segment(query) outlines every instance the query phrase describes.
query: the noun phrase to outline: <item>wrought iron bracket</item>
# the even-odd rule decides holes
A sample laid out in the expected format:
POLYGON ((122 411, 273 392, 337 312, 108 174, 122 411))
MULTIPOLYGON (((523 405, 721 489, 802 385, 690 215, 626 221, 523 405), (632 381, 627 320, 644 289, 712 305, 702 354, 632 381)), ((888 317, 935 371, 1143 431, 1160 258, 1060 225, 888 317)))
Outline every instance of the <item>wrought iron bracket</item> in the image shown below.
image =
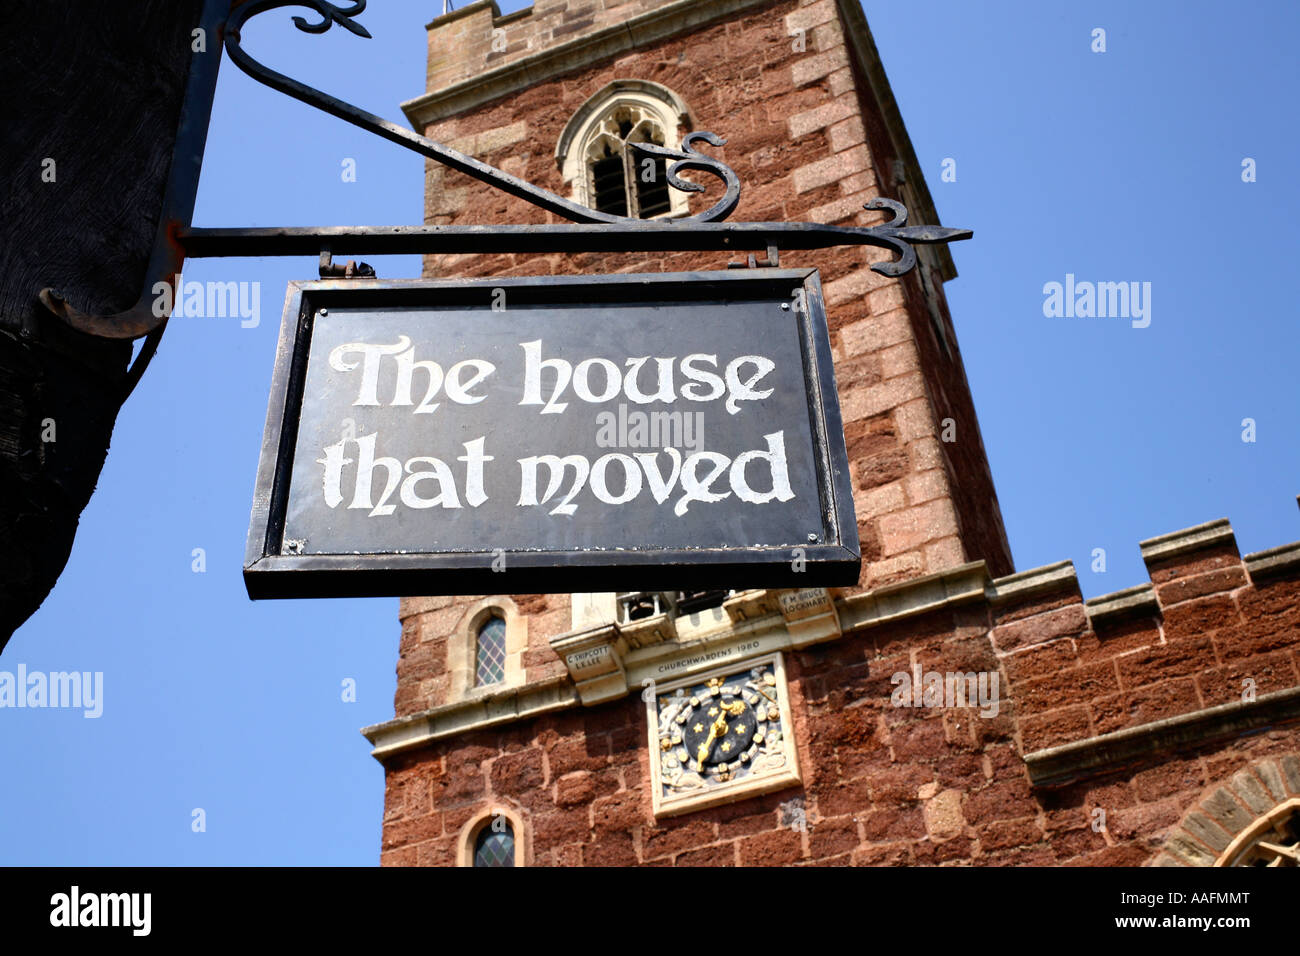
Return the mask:
MULTIPOLYGON (((723 185, 723 195, 703 212, 686 218, 641 220, 590 209, 281 74, 254 59, 242 48, 242 29, 251 17, 289 5, 309 8, 321 18, 317 23, 297 15, 291 18, 298 30, 319 35, 337 24, 357 36, 370 39, 370 33, 353 18, 366 9, 366 0, 343 6, 324 0, 249 0, 233 9, 224 27, 224 47, 232 62, 256 81, 564 219, 568 224, 528 225, 265 228, 204 228, 181 225, 168 232, 183 257, 320 255, 320 275, 361 276, 366 264, 335 265, 333 254, 437 254, 766 250, 766 262, 748 255, 749 267, 777 267, 781 250, 826 248, 846 245, 871 246, 892 250, 898 258, 871 264, 872 270, 889 277, 902 276, 916 265, 915 245, 942 243, 970 238, 971 230, 926 225, 908 226, 908 210, 896 200, 876 197, 863 208, 892 212, 890 221, 870 227, 838 226, 804 222, 723 222, 738 206, 742 187, 738 175, 722 161, 699 151, 697 143, 720 148, 726 141, 710 131, 688 132, 678 149, 636 142, 635 150, 665 159, 668 186, 686 192, 705 192, 704 184, 681 178, 678 173, 691 170, 715 176, 723 185)), ((79 315, 51 300, 46 304, 70 325, 111 338, 132 338, 156 332, 167 319, 136 308, 128 315, 98 319, 79 315)))
POLYGON ((749 254, 746 262, 728 262, 728 269, 757 268, 779 268, 779 248, 775 245, 768 245, 766 253, 766 259, 760 262, 753 253, 749 254))
POLYGON ((878 197, 863 205, 866 210, 886 210, 894 213, 890 222, 870 227, 774 222, 697 223, 684 227, 681 220, 626 220, 613 223, 531 225, 453 226, 198 228, 181 229, 179 239, 190 257, 317 255, 324 247, 339 255, 624 252, 701 251, 802 250, 852 245, 881 247, 896 252, 899 258, 872 264, 871 269, 892 278, 907 273, 916 263, 913 245, 939 243, 971 237, 971 231, 934 226, 907 226, 905 206, 893 200, 878 197))
MULTIPOLYGON (((519 178, 283 75, 250 56, 242 47, 242 28, 250 18, 273 9, 290 6, 310 7, 323 18, 316 24, 298 16, 291 18, 298 29, 315 34, 325 33, 336 23, 360 37, 371 39, 369 32, 352 18, 366 9, 366 0, 358 0, 345 9, 326 0, 254 0, 237 8, 226 25, 225 50, 235 65, 259 82, 350 123, 573 222, 584 223, 609 223, 635 221, 594 210, 531 184, 519 178)), ((728 166, 694 148, 697 141, 720 147, 725 142, 711 132, 688 133, 678 150, 650 144, 634 144, 639 151, 673 160, 667 168, 668 184, 682 191, 704 192, 704 185, 680 179, 676 173, 685 170, 704 171, 720 178, 725 184, 724 196, 706 211, 678 222, 709 222, 723 219, 735 209, 740 195, 740 180, 728 166)))
POLYGON ((319 278, 376 278, 375 268, 366 263, 349 260, 344 264, 334 263, 331 251, 327 248, 323 248, 320 254, 318 269, 319 278))

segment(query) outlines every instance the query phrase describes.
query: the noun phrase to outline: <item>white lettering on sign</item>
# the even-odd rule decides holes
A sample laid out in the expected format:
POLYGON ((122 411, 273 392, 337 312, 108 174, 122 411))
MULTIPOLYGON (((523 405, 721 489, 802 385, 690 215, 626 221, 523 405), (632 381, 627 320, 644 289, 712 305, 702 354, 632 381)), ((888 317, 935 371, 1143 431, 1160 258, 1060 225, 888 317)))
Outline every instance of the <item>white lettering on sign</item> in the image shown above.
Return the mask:
MULTIPOLYGON (((596 499, 606 504, 623 504, 639 496, 645 486, 657 503, 663 504, 680 484, 681 493, 672 510, 679 517, 686 514, 691 502, 718 502, 734 494, 741 500, 753 504, 791 500, 795 495, 790 486, 783 433, 779 431, 764 436, 768 449, 747 451, 733 459, 716 452, 697 452, 684 459, 676 448, 663 449, 670 468, 666 476, 659 465, 660 452, 629 455, 611 452, 590 463, 585 456, 575 454, 561 458, 554 455, 532 456, 519 460, 521 475, 519 506, 545 506, 552 498, 561 495, 549 514, 573 514, 578 507, 574 500, 586 485, 596 499), (747 470, 752 462, 766 462, 768 492, 753 489, 747 470), (538 497, 538 475, 546 468, 545 492, 538 497), (726 486, 719 482, 726 473, 726 486)), ((761 466, 754 470, 761 474, 761 466)))
POLYGON ((382 359, 387 356, 394 358, 396 369, 394 393, 389 405, 394 407, 413 406, 412 391, 416 371, 422 372, 426 375, 424 396, 414 410, 415 414, 430 414, 439 406, 433 399, 443 388, 447 397, 458 404, 477 404, 485 399, 487 395, 474 395, 470 392, 496 370, 494 364, 480 359, 472 359, 456 363, 445 374, 438 362, 415 359, 413 346, 408 336, 402 335, 395 344, 350 343, 336 347, 329 355, 330 368, 339 372, 350 372, 362 367, 358 394, 353 406, 380 406, 379 383, 382 359), (360 361, 347 361, 351 355, 361 355, 360 361))
MULTIPOLYGON (((351 471, 353 494, 348 509, 366 509, 370 517, 394 514, 397 505, 389 503, 396 489, 401 503, 413 509, 462 507, 452 469, 440 459, 427 456, 412 457, 404 463, 393 457, 376 457, 377 432, 354 439, 346 439, 324 448, 324 458, 317 460, 323 467, 323 497, 327 506, 333 510, 344 500, 343 485, 345 467, 355 463, 357 467, 351 471), (438 492, 431 497, 420 495, 421 481, 434 481, 438 492), (382 469, 382 491, 375 501, 375 475, 382 469), (347 445, 358 447, 358 459, 344 457, 347 445)), ((467 454, 455 460, 465 464, 465 500, 472 507, 477 507, 487 500, 483 485, 483 464, 494 459, 484 453, 485 438, 481 437, 463 444, 467 454)))
MULTIPOLYGON (((719 502, 733 497, 752 506, 795 499, 790 479, 784 429, 763 434, 763 445, 732 456, 703 449, 702 426, 689 454, 672 445, 645 452, 612 452, 591 458, 583 454, 542 454, 515 458, 519 473, 518 508, 544 508, 549 515, 573 515, 585 499, 617 507, 648 495, 657 505, 670 505, 674 516, 683 518, 694 504, 719 502)), ((730 416, 772 395, 775 389, 759 387, 777 364, 763 355, 747 354, 722 362, 716 354, 695 353, 682 358, 645 356, 627 358, 622 365, 598 355, 574 363, 562 358, 545 358, 543 339, 521 343, 524 381, 513 392, 520 406, 540 406, 540 414, 563 414, 574 400, 592 405, 616 400, 637 405, 720 401, 730 416)), ((487 501, 485 467, 496 458, 486 452, 487 435, 463 442, 464 454, 449 460, 427 454, 401 458, 384 453, 384 439, 378 430, 344 429, 342 439, 321 449, 321 493, 326 507, 363 511, 369 519, 393 516, 401 506, 412 510, 477 508, 487 501)), ((485 359, 467 358, 446 367, 430 358, 418 358, 411 337, 397 334, 395 341, 347 342, 328 352, 329 369, 355 379, 354 407, 409 408, 414 415, 432 415, 447 403, 474 406, 489 397, 484 385, 498 367, 485 359)))
POLYGON ((772 395, 773 389, 756 390, 755 386, 776 367, 772 359, 758 355, 743 355, 728 363, 722 376, 697 366, 704 364, 717 369, 717 355, 693 354, 681 359, 654 357, 653 375, 642 374, 651 357, 627 358, 625 372, 607 358, 589 358, 575 365, 562 358, 542 358, 543 343, 541 339, 520 344, 526 355, 522 405, 542 405, 541 414, 561 414, 570 404, 560 400, 572 384, 573 396, 587 403, 604 403, 620 396, 636 404, 656 402, 673 403, 678 399, 673 366, 678 365, 683 377, 690 381, 681 388, 681 397, 694 402, 712 401, 726 394, 725 409, 733 416, 740 411, 739 401, 759 401, 772 395), (554 372, 553 384, 545 395, 542 383, 543 371, 554 372), (642 387, 645 380, 653 382, 653 388, 642 387), (592 382, 599 382, 598 392, 592 382))

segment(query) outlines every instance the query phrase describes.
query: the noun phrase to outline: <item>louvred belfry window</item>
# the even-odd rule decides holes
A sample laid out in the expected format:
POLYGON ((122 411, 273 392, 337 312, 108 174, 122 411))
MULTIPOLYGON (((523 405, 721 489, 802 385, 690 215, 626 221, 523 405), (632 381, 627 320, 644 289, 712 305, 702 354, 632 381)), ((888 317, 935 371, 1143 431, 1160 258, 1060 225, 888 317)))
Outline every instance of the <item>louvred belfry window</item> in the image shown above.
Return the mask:
POLYGON ((676 147, 691 124, 686 104, 670 90, 649 80, 615 80, 590 98, 572 117, 557 145, 556 158, 566 182, 572 185, 575 200, 609 215, 645 219, 686 214, 690 210, 687 193, 670 188, 667 180, 668 160, 636 150, 637 143, 676 147))
POLYGON ((668 213, 671 208, 665 161, 660 157, 649 156, 636 150, 633 144, 638 142, 664 146, 664 132, 658 123, 644 111, 631 106, 621 106, 612 111, 600 125, 600 131, 587 149, 589 189, 593 207, 602 212, 645 219, 668 213))

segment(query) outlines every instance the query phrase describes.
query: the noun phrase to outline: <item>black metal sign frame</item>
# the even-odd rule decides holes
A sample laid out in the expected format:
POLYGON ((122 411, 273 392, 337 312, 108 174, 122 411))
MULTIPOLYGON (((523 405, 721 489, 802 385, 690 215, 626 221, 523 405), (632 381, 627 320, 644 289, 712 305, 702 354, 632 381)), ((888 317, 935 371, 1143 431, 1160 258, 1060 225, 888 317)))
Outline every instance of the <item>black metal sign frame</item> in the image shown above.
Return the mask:
POLYGON ((859 578, 861 558, 824 306, 816 270, 767 269, 704 273, 500 278, 481 280, 329 280, 291 283, 281 329, 246 551, 244 579, 251 598, 382 596, 413 594, 542 593, 573 590, 576 584, 589 591, 669 588, 852 586, 859 578), (481 308, 493 289, 504 289, 513 307, 597 302, 608 305, 791 298, 791 319, 797 329, 822 526, 804 543, 788 546, 628 549, 625 542, 611 541, 609 548, 580 550, 458 551, 450 553, 301 553, 285 535, 291 472, 304 399, 304 385, 316 317, 331 308, 402 309, 430 305, 481 308))
MULTIPOLYGON (((902 276, 918 264, 915 247, 971 238, 971 230, 910 224, 904 204, 881 195, 863 205, 892 217, 872 227, 780 222, 726 222, 741 198, 740 178, 720 159, 699 148, 725 146, 725 139, 708 131, 689 131, 678 147, 633 144, 635 149, 663 159, 668 186, 680 191, 704 193, 705 184, 678 176, 682 172, 701 173, 720 182, 723 194, 702 212, 676 220, 640 220, 592 210, 283 75, 251 56, 242 46, 245 23, 259 14, 288 7, 307 8, 315 17, 292 16, 297 30, 320 35, 337 25, 358 37, 370 37, 357 19, 367 0, 204 0, 202 23, 207 36, 219 36, 230 60, 254 80, 569 222, 538 225, 361 226, 204 228, 190 225, 193 198, 220 49, 192 59, 185 108, 153 260, 137 306, 112 316, 84 315, 51 288, 39 297, 52 314, 83 333, 110 338, 146 338, 129 379, 137 382, 157 347, 168 317, 153 295, 159 283, 175 286, 185 257, 318 255, 321 277, 348 275, 348 282, 293 283, 281 339, 245 567, 247 588, 253 597, 570 590, 578 567, 589 587, 715 586, 769 587, 856 583, 860 561, 824 312, 815 272, 780 271, 779 250, 869 246, 890 250, 897 257, 870 264, 872 270, 889 278, 902 276), (485 570, 481 556, 460 553, 440 556, 295 554, 284 551, 285 490, 279 462, 298 420, 294 417, 305 357, 300 344, 310 341, 314 309, 338 296, 370 295, 377 301, 402 301, 430 283, 356 280, 372 271, 363 263, 333 264, 333 254, 626 252, 766 250, 765 263, 750 254, 748 272, 622 277, 581 276, 540 280, 493 280, 496 287, 565 290, 615 297, 634 281, 665 295, 685 278, 694 290, 737 288, 735 282, 787 282, 795 275, 804 285, 808 305, 801 329, 805 378, 822 463, 823 528, 803 546, 786 548, 789 571, 783 573, 774 553, 728 547, 716 553, 624 552, 617 567, 589 550, 539 559, 520 553, 505 574, 485 570), (819 572, 806 578, 798 570, 802 564, 819 572), (634 581, 626 572, 639 564, 634 581)), ((448 282, 436 286, 452 298, 473 284, 448 282)))

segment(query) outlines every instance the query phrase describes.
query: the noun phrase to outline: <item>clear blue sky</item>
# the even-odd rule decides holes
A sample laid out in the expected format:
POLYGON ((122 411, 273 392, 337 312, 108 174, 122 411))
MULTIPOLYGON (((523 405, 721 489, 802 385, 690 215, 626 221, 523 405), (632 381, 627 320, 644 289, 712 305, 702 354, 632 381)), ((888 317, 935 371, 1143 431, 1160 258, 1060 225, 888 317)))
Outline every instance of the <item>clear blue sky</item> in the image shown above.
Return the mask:
MULTIPOLYGON (((1294 295, 1298 201, 1295 48, 1300 8, 1291 2, 1174 2, 1061 4, 867 1, 866 12, 944 224, 973 227, 976 238, 953 248, 960 275, 947 289, 1018 569, 1072 558, 1089 597, 1145 581, 1138 540, 1219 517, 1231 518, 1244 553, 1300 539, 1300 391, 1295 370, 1300 344, 1294 295), (1070 273, 1082 280, 1151 282, 1152 324, 1143 330, 1116 319, 1046 319, 1042 287, 1070 273), (1107 549, 1108 573, 1089 570, 1094 547, 1107 549), (1257 160, 1258 182, 1241 182, 1242 158, 1257 160), (1093 28, 1107 30, 1107 52, 1090 52, 1093 28), (1257 420, 1257 442, 1241 442, 1241 420, 1257 420), (941 163, 956 159, 957 182, 940 181, 941 163)), ((373 864, 378 863, 384 779, 357 728, 391 717, 399 630, 396 599, 249 603, 239 574, 285 282, 315 276, 315 260, 192 260, 187 279, 260 281, 261 324, 243 329, 237 319, 175 319, 142 385, 121 413, 104 473, 57 589, 0 656, 0 669, 103 671, 104 716, 52 710, 0 710, 0 864, 373 864), (341 701, 341 681, 356 680, 358 701, 341 701), (206 573, 192 572, 193 549, 206 549, 206 573), (191 831, 193 809, 205 810, 206 833, 191 831)), ((418 223, 422 214, 422 160, 252 82, 227 61, 221 72, 195 222, 207 226, 418 223), (357 183, 341 181, 343 159, 356 159, 357 183)), ((285 9, 260 16, 247 31, 247 47, 287 73, 401 123, 399 102, 423 91, 426 23, 441 3, 374 0, 362 19, 375 37, 365 42, 337 28, 318 38, 297 33, 285 9)), ((417 258, 371 259, 384 277, 418 276, 417 258)), ((725 136, 725 116, 707 122, 725 136)))

